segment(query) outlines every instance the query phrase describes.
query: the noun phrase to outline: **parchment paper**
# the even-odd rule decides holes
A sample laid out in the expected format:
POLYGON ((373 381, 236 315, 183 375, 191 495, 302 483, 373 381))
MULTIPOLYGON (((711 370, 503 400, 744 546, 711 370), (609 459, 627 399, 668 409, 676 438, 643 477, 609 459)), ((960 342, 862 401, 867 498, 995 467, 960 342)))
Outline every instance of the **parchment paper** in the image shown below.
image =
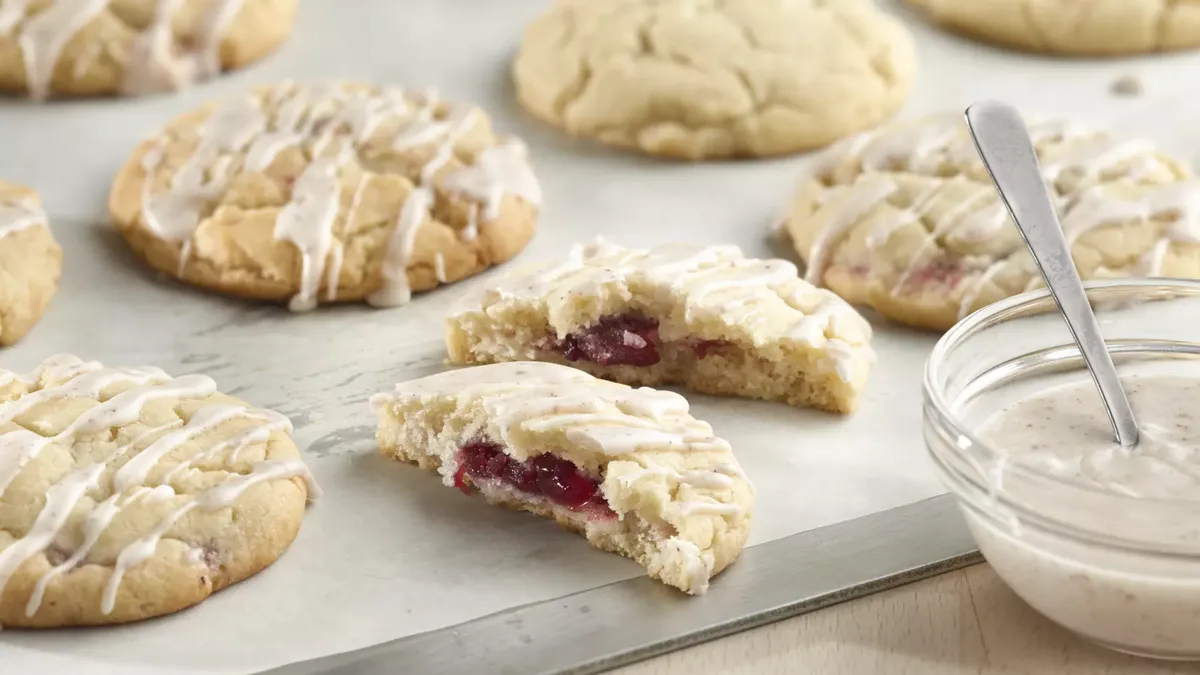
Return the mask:
MULTIPOLYGON (((0 100, 0 176, 40 189, 66 256, 62 287, 43 323, 20 345, 0 353, 0 365, 21 371, 63 350, 111 364, 155 364, 175 374, 206 372, 226 391, 291 416, 307 459, 327 494, 312 509, 293 548, 267 571, 179 615, 127 627, 92 630, 0 633, 0 673, 243 673, 451 625, 510 607, 552 598, 643 574, 634 563, 593 550, 577 537, 533 517, 496 509, 442 486, 434 475, 384 460, 375 453, 368 395, 442 368, 441 320, 448 306, 472 284, 487 284, 490 275, 418 297, 412 304, 389 311, 340 306, 305 314, 213 296, 157 278, 137 263, 106 224, 106 196, 114 172, 138 141, 174 116, 207 100, 286 78, 330 77, 436 87, 449 99, 476 101, 492 113, 497 129, 518 134, 528 141, 547 197, 539 233, 520 261, 550 258, 599 233, 634 247, 676 240, 739 244, 752 256, 780 255, 767 238, 806 159, 692 165, 656 161, 571 140, 522 114, 509 91, 509 64, 522 27, 548 3, 537 0, 307 0, 292 39, 267 62, 171 97, 36 104, 0 100)), ((944 492, 927 465, 920 433, 921 371, 935 337, 876 321, 879 364, 860 412, 844 418, 772 404, 689 395, 695 413, 730 441, 759 492, 751 545, 906 504, 944 492)), ((1156 140, 1189 161, 1200 151, 1198 56, 1089 62, 1010 54, 944 34, 905 14, 920 44, 920 78, 903 116, 958 109, 980 98, 1004 98, 1036 113, 1107 124, 1156 140), (1142 77, 1147 93, 1137 100, 1114 99, 1110 81, 1128 73, 1142 77)))

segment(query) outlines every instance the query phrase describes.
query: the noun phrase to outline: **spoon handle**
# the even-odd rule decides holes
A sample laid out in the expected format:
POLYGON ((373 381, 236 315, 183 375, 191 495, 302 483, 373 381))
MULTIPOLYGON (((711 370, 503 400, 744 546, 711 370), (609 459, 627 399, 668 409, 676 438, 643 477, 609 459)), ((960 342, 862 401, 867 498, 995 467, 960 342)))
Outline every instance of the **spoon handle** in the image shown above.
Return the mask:
POLYGON ((976 147, 1006 206, 1015 221, 1071 331, 1099 391, 1120 445, 1131 449, 1138 444, 1140 435, 1135 417, 1123 389, 1076 269, 1060 223, 1043 178, 1033 144, 1020 113, 1013 107, 997 101, 974 104, 966 110, 967 122, 976 147))

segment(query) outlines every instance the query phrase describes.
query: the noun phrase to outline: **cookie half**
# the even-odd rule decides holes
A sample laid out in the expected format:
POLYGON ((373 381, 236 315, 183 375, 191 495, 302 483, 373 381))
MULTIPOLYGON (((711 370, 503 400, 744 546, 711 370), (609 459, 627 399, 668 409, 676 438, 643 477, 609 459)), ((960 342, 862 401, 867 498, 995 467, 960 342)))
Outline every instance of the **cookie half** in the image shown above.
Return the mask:
POLYGON ((447 320, 447 342, 450 362, 466 364, 537 360, 567 364, 604 378, 633 385, 684 384, 703 393, 751 397, 845 413, 855 410, 874 361, 869 324, 838 296, 801 280, 794 265, 786 261, 747 259, 737 247, 668 245, 646 250, 628 249, 600 239, 589 245, 575 247, 565 261, 502 276, 476 296, 470 297, 447 320))
POLYGON ((907 0, 935 21, 953 30, 988 41, 1024 50, 1069 55, 1122 55, 1200 48, 1200 5, 1193 2, 1177 2, 1158 0, 1094 0, 1087 2, 1065 0, 907 0))
MULTIPOLYGON (((975 150, 961 115, 947 115, 896 124, 843 141, 817 159, 815 171, 803 177, 783 228, 807 266, 806 279, 829 288, 853 303, 869 306, 897 322, 944 331, 971 312, 993 302, 1037 287, 1042 280, 975 150)), ((1109 194, 1138 203, 1114 208, 1100 220, 1103 227, 1081 228, 1071 241, 1082 277, 1155 275, 1170 272, 1191 277, 1200 271, 1154 264, 1156 247, 1167 246, 1174 256, 1191 257, 1192 245, 1187 239, 1193 208, 1176 213, 1157 209, 1159 190, 1188 192, 1189 168, 1156 150, 1152 144, 1064 123, 1047 122, 1030 125, 1046 181, 1066 222, 1090 194, 1109 194)))
POLYGON ((915 74, 915 50, 910 34, 898 21, 880 11, 871 0, 558 0, 526 29, 513 69, 518 98, 530 113, 570 134, 655 155, 691 159, 784 155, 823 146, 849 134, 873 126, 899 109, 908 94, 915 74))
POLYGON ((0 4, 0 91, 27 92, 36 99, 54 95, 138 95, 175 90, 258 60, 274 50, 291 33, 297 0, 124 0, 116 3, 109 0, 10 0, 0 4))
POLYGON ((0 181, 0 346, 10 345, 20 340, 38 322, 56 293, 62 269, 62 253, 48 226, 48 221, 37 194, 25 187, 0 181))
POLYGON ((711 579, 735 559, 745 544, 752 516, 754 491, 725 441, 714 436, 710 426, 691 417, 687 401, 675 393, 635 388, 596 379, 573 368, 543 363, 508 363, 453 371, 399 384, 393 392, 371 398, 379 417, 378 441, 383 454, 439 472, 445 485, 471 492, 476 489, 491 503, 534 513, 584 535, 593 546, 634 559, 658 580, 692 594, 705 593, 711 579))
POLYGON ((534 231, 542 193, 520 141, 495 135, 485 113, 476 107, 441 101, 433 91, 414 93, 391 87, 330 83, 284 83, 184 115, 138 148, 117 177, 109 201, 113 221, 135 251, 153 267, 195 285, 238 296, 288 302, 293 310, 313 309, 318 303, 365 300, 376 307, 407 303, 412 293, 462 279, 512 257, 526 245, 534 231))
POLYGON ((291 425, 285 417, 219 393, 213 380, 200 374, 173 378, 157 368, 108 368, 70 356, 51 357, 27 376, 0 369, 0 627, 56 627, 123 623, 171 613, 201 602, 211 594, 252 575, 272 564, 293 541, 315 487, 290 435, 291 425))

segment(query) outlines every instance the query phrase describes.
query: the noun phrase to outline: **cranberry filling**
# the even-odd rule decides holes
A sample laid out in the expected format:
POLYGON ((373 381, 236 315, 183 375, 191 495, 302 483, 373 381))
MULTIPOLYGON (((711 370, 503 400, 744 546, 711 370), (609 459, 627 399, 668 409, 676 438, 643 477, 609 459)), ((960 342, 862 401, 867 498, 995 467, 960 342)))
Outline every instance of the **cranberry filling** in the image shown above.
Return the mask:
POLYGON ((463 477, 468 476, 475 482, 498 480, 523 492, 545 496, 554 503, 576 511, 593 508, 611 514, 601 493, 599 481, 580 472, 574 462, 548 454, 539 455, 523 462, 507 456, 498 444, 478 439, 463 446, 459 456, 459 467, 455 477, 455 486, 467 494, 471 492, 463 477))
POLYGON ((602 318, 598 323, 584 330, 570 334, 556 346, 569 361, 583 360, 603 365, 629 365, 642 367, 656 364, 660 361, 659 348, 658 321, 634 314, 602 318))
POLYGON ((959 262, 939 260, 913 271, 908 278, 907 285, 918 287, 933 285, 944 285, 953 288, 963 279, 963 271, 959 262))
MULTIPOLYGON (((542 345, 561 352, 568 361, 585 361, 607 366, 618 365, 629 365, 643 367, 658 364, 661 359, 659 349, 662 344, 658 331, 658 321, 638 314, 626 314, 605 317, 589 328, 569 334, 565 339, 542 345)), ((717 340, 690 340, 686 343, 694 350, 698 358, 705 359, 711 352, 728 343, 717 340)))

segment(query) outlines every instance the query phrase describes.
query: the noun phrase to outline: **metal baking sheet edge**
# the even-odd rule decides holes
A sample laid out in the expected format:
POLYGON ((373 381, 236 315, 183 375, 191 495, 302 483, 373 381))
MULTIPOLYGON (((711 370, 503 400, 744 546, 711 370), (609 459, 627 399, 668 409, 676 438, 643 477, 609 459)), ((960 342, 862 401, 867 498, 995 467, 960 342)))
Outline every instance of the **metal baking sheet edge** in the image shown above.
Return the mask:
MULTIPOLYGON (((643 576, 556 599, 515 608, 460 624, 340 654, 299 662, 264 671, 260 675, 589 675, 967 566, 981 560, 952 495, 942 495, 906 506, 792 536, 745 550, 739 560, 715 580, 708 594, 694 599, 643 576)), ((403 599, 380 598, 380 602, 397 602, 403 599)))

